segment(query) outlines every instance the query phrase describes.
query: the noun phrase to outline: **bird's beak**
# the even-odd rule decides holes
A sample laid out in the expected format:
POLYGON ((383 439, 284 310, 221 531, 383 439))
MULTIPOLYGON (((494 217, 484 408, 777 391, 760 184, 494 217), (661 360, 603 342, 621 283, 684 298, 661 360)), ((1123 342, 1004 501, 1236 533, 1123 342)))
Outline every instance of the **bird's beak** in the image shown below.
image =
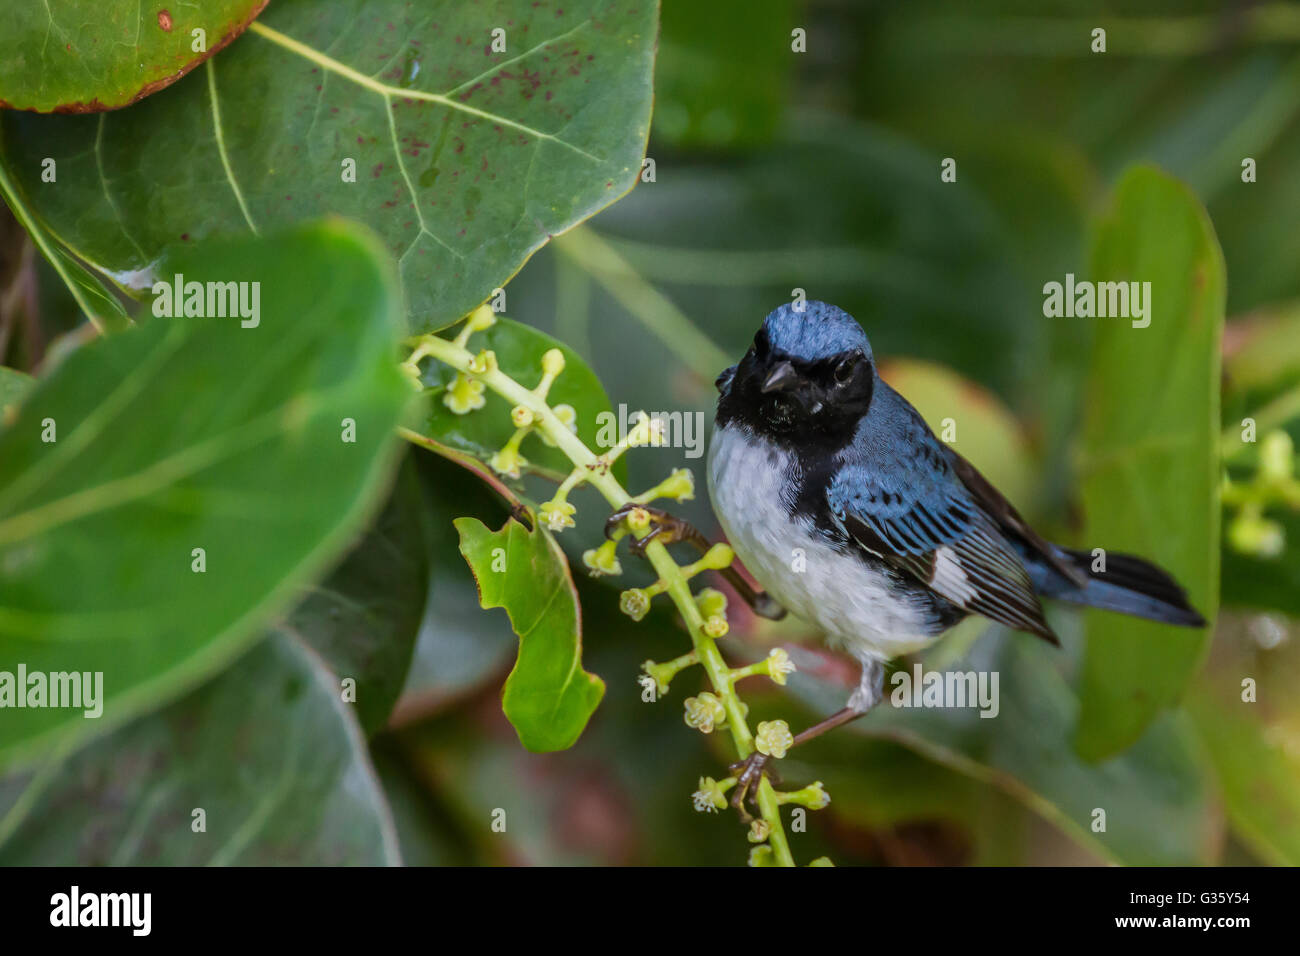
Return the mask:
POLYGON ((799 376, 792 364, 788 361, 782 361, 773 368, 764 381, 761 387, 761 392, 765 394, 774 392, 790 390, 799 380, 799 376))

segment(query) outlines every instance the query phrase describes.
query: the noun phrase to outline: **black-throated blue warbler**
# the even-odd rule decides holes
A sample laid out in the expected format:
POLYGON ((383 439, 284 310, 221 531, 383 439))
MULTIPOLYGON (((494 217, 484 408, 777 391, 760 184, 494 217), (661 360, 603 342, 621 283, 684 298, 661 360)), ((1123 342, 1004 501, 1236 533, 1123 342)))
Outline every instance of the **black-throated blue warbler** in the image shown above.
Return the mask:
MULTIPOLYGON (((713 506, 736 554, 770 595, 862 663, 861 680, 842 711, 794 738, 797 743, 866 712, 882 698, 885 661, 927 647, 958 622, 972 613, 1058 643, 1039 602, 1046 597, 1184 626, 1205 626, 1171 575, 1140 557, 1107 552, 1103 570, 1094 570, 1092 555, 1046 542, 969 462, 934 435, 913 406, 879 377, 867 337, 857 320, 833 305, 810 301, 784 305, 768 315, 741 361, 721 374, 715 428, 709 451, 709 487, 713 506)), ((738 806, 764 764, 758 755, 748 762, 732 798, 738 806)))

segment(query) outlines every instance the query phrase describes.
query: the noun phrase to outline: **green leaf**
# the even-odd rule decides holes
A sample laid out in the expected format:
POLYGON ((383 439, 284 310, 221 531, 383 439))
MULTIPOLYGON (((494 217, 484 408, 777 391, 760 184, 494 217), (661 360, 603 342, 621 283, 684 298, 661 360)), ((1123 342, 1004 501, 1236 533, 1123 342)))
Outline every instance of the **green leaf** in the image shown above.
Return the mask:
POLYGON ((260 281, 261 324, 244 329, 239 318, 159 319, 73 351, 26 397, 13 424, 0 433, 0 661, 26 664, 29 672, 103 672, 103 718, 86 721, 76 709, 9 709, 0 727, 0 765, 45 746, 59 734, 91 734, 157 705, 231 662, 274 614, 343 550, 385 489, 395 461, 394 430, 412 393, 394 363, 399 320, 396 285, 374 240, 338 222, 306 226, 278 238, 211 245, 183 267, 189 280, 260 281), (348 419, 355 423, 355 442, 343 440, 348 419), (202 547, 205 571, 196 573, 197 549, 202 547))
POLYGON ((604 694, 604 681, 582 669, 581 617, 577 596, 566 559, 548 532, 537 527, 530 533, 512 517, 500 531, 492 532, 476 518, 459 518, 454 523, 461 537, 460 550, 476 576, 482 608, 504 607, 520 640, 519 655, 503 689, 503 709, 525 748, 534 751, 564 750, 575 743, 604 694))
POLYGON ((12 417, 16 417, 18 406, 21 401, 34 385, 34 379, 22 372, 0 365, 0 430, 4 427, 12 417))
POLYGON ((466 4, 458 0, 276 0, 235 45, 175 87, 128 110, 91 117, 7 116, 6 159, 53 232, 80 256, 132 285, 170 252, 211 234, 274 228, 332 211, 371 225, 398 260, 411 326, 423 330, 445 327, 482 302, 550 238, 613 202, 637 181, 649 123, 657 5, 645 0, 578 0, 558 6, 515 0, 466 4), (37 189, 44 157, 58 160, 58 187, 37 189), (505 52, 493 51, 491 30, 504 29, 505 52))
POLYGON ((391 865, 400 863, 393 823, 352 712, 339 698, 338 683, 312 651, 283 633, 274 634, 225 673, 164 710, 131 723, 62 763, 53 760, 41 768, 0 823, 0 862, 6 865, 182 865, 391 865), (195 809, 202 809, 205 831, 196 832, 195 809))
MULTIPOLYGON (((484 348, 494 350, 501 371, 529 387, 541 378, 541 357, 548 349, 557 348, 565 355, 565 368, 549 389, 548 400, 552 407, 567 404, 575 410, 577 435, 592 450, 608 449, 619 436, 607 424, 614 420, 610 401, 599 379, 577 353, 560 341, 521 323, 501 318, 489 330, 473 334, 467 346, 474 352, 484 348)), ((428 364, 426 380, 431 403, 423 433, 439 443, 486 463, 516 431, 510 416, 511 404, 490 390, 484 391, 485 407, 462 415, 451 412, 442 399, 456 372, 434 361, 428 364)), ((539 436, 532 435, 525 439, 521 450, 529 465, 523 470, 561 481, 571 472, 573 465, 561 449, 547 446, 539 436)), ((615 465, 614 474, 623 481, 626 465, 621 458, 615 465)))
POLYGON ((123 305, 104 285, 100 280, 86 269, 54 239, 32 213, 27 202, 5 168, 3 130, 0 126, 0 193, 18 221, 26 230, 43 255, 62 280, 87 319, 102 329, 121 329, 129 323, 123 305))
MULTIPOLYGON (((1096 323, 1097 333, 1087 400, 1080 475, 1086 519, 1083 546, 1136 554, 1165 566, 1186 589, 1193 605, 1212 623, 1218 604, 1220 512, 1219 408, 1220 342, 1223 327, 1225 284, 1222 256, 1209 218, 1188 188, 1151 166, 1129 171, 1117 187, 1113 205, 1099 225, 1093 249, 1093 281, 1150 282, 1149 327, 1137 328, 1124 318, 1056 319, 1096 323)), ((1081 708, 1075 742, 1080 754, 1094 760, 1114 753, 1133 743, 1162 710, 1178 702, 1208 647, 1208 630, 1180 628, 1100 611, 1088 612, 1088 645, 1080 690, 1081 708)))
POLYGON ((39 3, 17 3, 9 12, 4 32, 0 34, 0 107, 40 112, 85 113, 116 109, 133 103, 169 85, 237 37, 265 6, 268 0, 204 0, 198 3, 175 3, 162 7, 133 0, 45 0, 39 3), (202 30, 202 45, 197 42, 194 30, 202 30))
POLYGON ((340 679, 355 679, 355 706, 359 723, 368 735, 382 729, 403 687, 424 612, 430 571, 429 538, 424 498, 412 464, 401 471, 387 505, 363 537, 330 576, 310 589, 308 597, 290 614, 286 625, 314 647, 340 679))
POLYGON ((1296 621, 1251 619, 1225 614, 1225 620, 1217 631, 1212 656, 1189 695, 1188 706, 1204 744, 1216 768, 1225 807, 1235 833, 1270 865, 1300 866, 1300 754, 1294 745, 1300 718, 1295 689, 1300 678, 1300 645, 1295 641, 1296 621), (1243 685, 1248 678, 1252 682, 1250 700, 1243 685))

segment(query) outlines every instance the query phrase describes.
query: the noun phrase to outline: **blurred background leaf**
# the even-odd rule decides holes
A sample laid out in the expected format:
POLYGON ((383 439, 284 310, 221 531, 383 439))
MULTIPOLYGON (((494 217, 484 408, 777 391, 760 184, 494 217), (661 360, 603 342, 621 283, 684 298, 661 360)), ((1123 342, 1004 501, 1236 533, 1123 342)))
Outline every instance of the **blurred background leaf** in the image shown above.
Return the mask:
POLYGON ((1278 615, 1231 615, 1218 632, 1209 666, 1198 680, 1188 705, 1198 730, 1217 772, 1217 779, 1229 818, 1239 836, 1266 861, 1274 865, 1300 866, 1300 793, 1295 784, 1300 775, 1300 710, 1294 692, 1300 673, 1295 621, 1278 615))
MULTIPOLYGON (((1090 274, 1094 282, 1116 282, 1148 289, 1145 319, 1095 318, 1096 336, 1079 467, 1086 530, 1080 540, 1083 548, 1140 555, 1168 569, 1187 591, 1191 604, 1212 624, 1218 605, 1220 503, 1219 406, 1220 358, 1225 280, 1221 251, 1207 216, 1191 190, 1152 167, 1138 167, 1125 174, 1116 188, 1113 204, 1098 226, 1090 274)), ((1090 760, 1113 755, 1137 739, 1160 711, 1178 701, 1203 657, 1211 633, 1092 610, 1086 612, 1088 639, 1080 690, 1081 708, 1074 744, 1090 760)))
POLYGON ((34 384, 34 380, 29 376, 10 368, 0 366, 0 428, 4 427, 12 417, 16 418, 18 405, 34 384))

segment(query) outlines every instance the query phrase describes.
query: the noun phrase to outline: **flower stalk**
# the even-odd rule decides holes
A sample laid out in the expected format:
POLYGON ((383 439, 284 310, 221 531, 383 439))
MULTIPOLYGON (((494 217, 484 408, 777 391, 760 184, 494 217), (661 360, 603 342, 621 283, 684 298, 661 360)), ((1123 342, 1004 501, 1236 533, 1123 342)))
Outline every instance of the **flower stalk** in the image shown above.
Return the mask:
MULTIPOLYGON (((629 504, 643 505, 660 497, 687 501, 695 491, 690 472, 680 468, 651 490, 632 497, 614 476, 610 467, 628 448, 662 443, 662 423, 643 414, 619 445, 602 455, 595 454, 576 434, 572 409, 552 408, 546 399, 551 386, 564 367, 560 350, 549 350, 542 360, 543 378, 532 390, 501 371, 491 351, 470 352, 469 337, 495 323, 490 311, 482 306, 466 322, 454 340, 424 334, 408 341, 414 350, 402 368, 418 382, 418 363, 428 356, 458 372, 443 401, 460 414, 482 406, 482 389, 489 389, 511 403, 516 432, 489 464, 499 473, 513 477, 524 460, 519 447, 529 433, 560 449, 575 466, 552 499, 541 506, 541 520, 554 532, 573 526, 575 509, 566 498, 580 484, 591 484, 616 511, 629 504)), ((693 595, 689 581, 704 571, 729 567, 735 556, 727 545, 717 544, 699 560, 682 567, 661 542, 651 538, 643 552, 658 577, 652 586, 622 592, 619 603, 635 620, 643 617, 653 596, 665 593, 680 613, 692 642, 692 651, 664 664, 646 663, 644 669, 663 694, 679 671, 696 664, 704 670, 711 688, 687 702, 686 722, 708 732, 720 728, 729 732, 740 760, 755 752, 757 741, 747 722, 747 709, 734 688, 741 677, 763 674, 782 684, 792 667, 783 651, 747 668, 733 670, 727 665, 715 641, 727 632, 725 596, 709 587, 693 595)), ((811 807, 817 800, 811 788, 780 795, 763 776, 754 794, 759 813, 748 834, 758 844, 750 858, 753 864, 795 866, 780 815, 780 805, 789 802, 811 807)), ((631 533, 640 538, 650 528, 650 515, 641 508, 633 508, 610 540, 584 554, 584 562, 593 573, 616 574, 621 571, 615 552, 617 541, 631 533)), ((736 783, 730 776, 719 783, 703 777, 693 798, 697 809, 723 809, 726 805, 725 792, 736 783)), ((762 744, 782 753, 784 721, 762 723, 762 744)))

